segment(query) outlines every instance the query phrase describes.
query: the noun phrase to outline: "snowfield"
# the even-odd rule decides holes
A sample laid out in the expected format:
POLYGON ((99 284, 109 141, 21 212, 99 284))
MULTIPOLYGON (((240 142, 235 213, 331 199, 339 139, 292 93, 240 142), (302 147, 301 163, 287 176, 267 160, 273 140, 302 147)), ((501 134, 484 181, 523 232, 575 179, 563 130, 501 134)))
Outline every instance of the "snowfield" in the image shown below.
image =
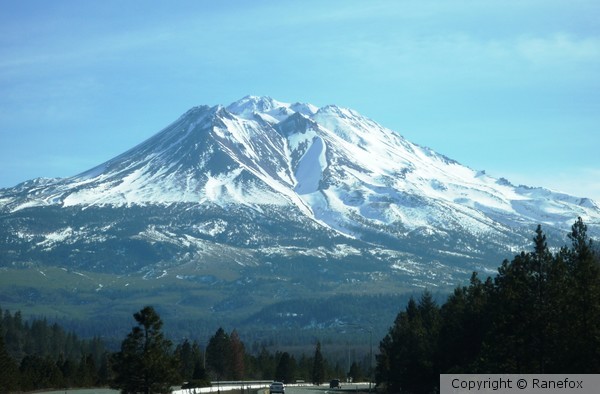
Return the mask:
MULTIPOLYGON (((126 152, 81 174, 66 179, 36 179, 9 189, 0 189, 0 211, 12 214, 43 207, 88 209, 94 207, 167 207, 186 204, 208 214, 214 210, 246 212, 263 226, 271 222, 297 223, 344 237, 346 241, 361 240, 370 245, 405 252, 405 241, 412 237, 436 242, 441 256, 483 256, 482 245, 467 244, 463 239, 492 240, 517 251, 520 244, 510 243, 516 233, 532 231, 538 223, 558 232, 566 231, 579 215, 594 232, 600 230, 600 209, 597 202, 586 198, 571 196, 539 187, 515 186, 505 179, 496 179, 403 138, 399 133, 388 129, 352 110, 331 105, 320 108, 310 104, 281 102, 267 97, 248 96, 227 106, 199 106, 191 109, 159 133, 126 152)), ((247 235, 235 245, 258 245, 274 235, 251 233, 252 223, 237 224, 224 218, 208 218, 192 225, 185 235, 149 224, 141 231, 129 235, 129 239, 195 249, 200 256, 207 247, 247 235)), ((28 239, 44 251, 85 238, 99 242, 111 241, 110 231, 64 226, 53 230, 33 234, 17 229, 13 234, 20 242, 28 239)), ((390 263, 390 269, 412 274, 418 264, 409 259, 390 263)), ((288 253, 294 245, 279 245, 281 253, 288 253)))
POLYGON ((13 196, 5 192, 0 194, 0 201, 13 212, 36 206, 57 205, 61 206, 166 204, 180 202, 212 202, 220 205, 239 204, 258 209, 264 205, 292 206, 324 225, 353 237, 358 233, 349 229, 372 224, 397 224, 408 230, 430 226, 439 228, 460 226, 474 233, 488 232, 499 226, 508 228, 528 222, 567 228, 578 215, 588 222, 600 223, 600 210, 597 203, 589 199, 570 196, 545 189, 511 185, 508 181, 487 176, 484 171, 475 171, 428 149, 411 143, 401 136, 352 110, 330 105, 320 109, 310 104, 288 104, 265 97, 248 96, 226 107, 195 107, 155 136, 129 151, 80 175, 70 178, 35 182, 24 192, 13 196))

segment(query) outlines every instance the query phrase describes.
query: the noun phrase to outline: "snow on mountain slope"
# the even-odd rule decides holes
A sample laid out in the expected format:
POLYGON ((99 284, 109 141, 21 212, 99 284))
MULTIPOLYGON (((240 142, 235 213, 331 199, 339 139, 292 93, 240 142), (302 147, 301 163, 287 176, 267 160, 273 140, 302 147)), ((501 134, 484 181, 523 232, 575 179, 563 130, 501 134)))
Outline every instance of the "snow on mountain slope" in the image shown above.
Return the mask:
POLYGON ((508 232, 515 227, 542 223, 565 230, 578 215, 593 224, 600 224, 600 210, 596 202, 539 188, 516 186, 475 171, 429 149, 411 143, 401 136, 352 110, 331 105, 319 109, 310 104, 288 104, 265 97, 248 96, 227 106, 194 107, 153 137, 119 156, 72 178, 28 182, 0 192, 1 205, 13 212, 36 206, 123 206, 156 204, 189 203, 245 206, 262 212, 270 206, 287 207, 322 225, 355 238, 366 232, 382 232, 398 237, 420 228, 429 228, 435 231, 460 230, 472 234, 508 232))
POLYGON ((0 266, 10 307, 35 304, 56 310, 57 305, 79 306, 82 315, 99 316, 126 301, 132 306, 154 301, 181 318, 195 312, 221 320, 226 316, 246 314, 282 300, 325 299, 333 294, 396 294, 418 288, 450 289, 467 281, 473 270, 485 275, 493 273, 501 260, 530 247, 536 224, 542 224, 552 248, 568 242, 564 235, 579 215, 585 220, 591 237, 600 236, 600 209, 595 201, 544 189, 515 185, 474 170, 405 138, 352 110, 331 105, 319 108, 310 104, 281 102, 267 97, 248 96, 227 106, 199 106, 191 109, 155 135, 117 157, 69 179, 32 179, 12 188, 0 189, 0 266), (79 280, 81 275, 96 282, 86 291, 79 280))

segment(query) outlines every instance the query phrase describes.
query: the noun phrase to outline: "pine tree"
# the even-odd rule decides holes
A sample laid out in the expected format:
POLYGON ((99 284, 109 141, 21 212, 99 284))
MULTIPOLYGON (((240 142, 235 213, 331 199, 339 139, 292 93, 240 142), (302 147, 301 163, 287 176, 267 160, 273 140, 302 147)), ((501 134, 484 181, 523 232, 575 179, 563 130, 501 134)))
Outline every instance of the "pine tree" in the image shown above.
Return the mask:
POLYGON ((440 373, 480 373, 487 370, 486 359, 481 357, 482 348, 486 337, 490 329, 493 310, 490 305, 490 300, 493 290, 493 283, 489 276, 484 283, 479 279, 475 271, 471 277, 469 287, 458 287, 442 307, 440 313, 441 320, 437 353, 437 368, 440 373))
POLYGON ((596 373, 600 368, 600 270, 599 259, 596 255, 593 246, 593 241, 587 237, 587 228, 582 219, 578 218, 568 236, 572 243, 571 248, 566 255, 567 265, 570 275, 568 291, 570 308, 569 307, 570 329, 570 368, 576 373, 596 373))
POLYGON ((484 358, 487 362, 487 372, 500 371, 508 373, 544 373, 548 367, 548 353, 551 341, 551 329, 554 313, 551 308, 549 280, 554 260, 547 246, 546 237, 538 224, 533 240, 534 246, 533 252, 522 252, 511 261, 504 261, 495 280, 490 308, 494 311, 492 328, 488 334, 485 343, 486 352, 484 358))
POLYGON ((377 357, 376 381, 385 385, 388 392, 400 392, 421 393, 430 392, 438 385, 435 378, 438 374, 434 360, 437 352, 437 345, 439 340, 440 320, 440 311, 430 292, 425 292, 418 303, 411 297, 404 312, 399 313, 390 331, 380 344, 380 353, 377 357))
POLYGON ((82 355, 79 364, 76 374, 77 378, 77 387, 92 387, 96 385, 98 381, 98 372, 96 367, 95 362, 91 354, 86 355, 82 355))
POLYGON ((275 380, 286 383, 291 383, 294 381, 295 367, 295 360, 288 352, 284 352, 279 358, 279 362, 278 362, 275 375, 275 380))
POLYGON ((195 361, 193 355, 192 346, 186 338, 183 343, 177 346, 175 352, 179 360, 180 366, 180 375, 183 380, 187 381, 192 379, 195 366, 195 361))
POLYGON ((229 376, 230 368, 231 353, 230 338, 221 326, 210 339, 206 349, 206 359, 207 365, 216 380, 221 380, 225 379, 229 376))
POLYGON ((121 351, 115 354, 113 368, 116 375, 111 387, 121 389, 121 393, 142 393, 146 394, 155 393, 168 393, 172 385, 181 382, 177 372, 178 368, 178 361, 171 351, 172 344, 169 340, 165 339, 161 330, 163 322, 152 306, 148 306, 133 315, 137 324, 127 336, 121 345, 121 351))
POLYGON ((532 322, 531 329, 534 334, 532 338, 533 362, 534 372, 543 373, 547 371, 549 349, 551 341, 553 320, 555 315, 550 298, 551 293, 550 288, 550 272, 554 259, 548 248, 545 235, 542 230, 539 224, 536 230, 536 235, 533 239, 534 243, 534 250, 531 261, 532 265, 531 270, 531 274, 533 313, 530 318, 532 322))
POLYGON ((355 382, 359 382, 363 380, 363 373, 359 366, 356 362, 353 362, 350 368, 348 373, 347 376, 353 380, 350 381, 355 382))
MULTIPOLYGON (((440 329, 439 346, 437 357, 438 368, 442 371, 446 371, 454 373, 462 373, 465 364, 469 364, 473 361, 473 357, 470 353, 470 349, 479 349, 475 346, 464 346, 470 338, 467 339, 468 332, 469 318, 467 314, 467 287, 457 287, 441 309, 441 315, 443 323, 440 329)), ((474 274, 470 282, 477 278, 474 274)), ((473 340, 472 344, 476 344, 473 340)))
POLYGON ((550 317, 547 327, 547 336, 545 340, 544 351, 546 358, 544 368, 544 372, 549 373, 561 373, 570 370, 570 366, 571 362, 568 358, 568 354, 570 329, 572 323, 570 315, 571 311, 569 296, 570 279, 568 271, 566 256, 568 252, 567 248, 563 248, 557 253, 553 257, 547 273, 548 281, 546 288, 547 308, 550 317))
POLYGON ((210 380, 206 370, 204 367, 204 362, 202 352, 198 343, 195 341, 189 347, 189 355, 188 352, 186 342, 189 346, 189 341, 186 340, 183 345, 180 345, 182 349, 179 357, 183 359, 182 364, 186 364, 180 369, 190 376, 184 375, 184 381, 187 381, 182 388, 197 388, 210 386, 210 380))
POLYGON ((43 357, 35 355, 31 356, 29 355, 24 357, 19 368, 21 379, 21 389, 25 391, 38 390, 36 389, 58 388, 63 385, 62 374, 54 361, 48 357, 43 357))
POLYGON ((469 287, 457 288, 442 307, 438 320, 435 306, 430 296, 424 295, 418 305, 412 297, 404 311, 399 313, 387 336, 380 342, 380 353, 377 357, 377 380, 389 392, 422 393, 436 388, 427 383, 437 373, 590 373, 600 371, 600 256, 592 240, 587 237, 587 228, 580 217, 575 223, 569 236, 571 247, 563 247, 556 255, 550 252, 541 225, 536 228, 533 251, 519 253, 511 261, 505 260, 500 267, 497 276, 482 283, 474 272, 469 287))
POLYGON ((266 380, 271 379, 276 375, 276 368, 275 361, 272 355, 267 350, 265 347, 262 347, 260 352, 256 360, 256 364, 259 366, 260 376, 259 374, 260 379, 266 380))
POLYGON ((17 360, 21 360, 25 355, 24 349, 25 341, 25 326, 22 321, 22 315, 20 311, 15 312, 12 316, 9 310, 5 310, 4 315, 3 325, 5 332, 5 346, 8 353, 17 360))
POLYGON ((98 384, 101 386, 106 386, 111 381, 113 377, 111 365, 111 360, 109 352, 105 352, 100 359, 100 365, 98 371, 98 384))
MULTIPOLYGON (((4 394, 12 391, 17 389, 19 385, 19 371, 16 362, 10 357, 5 348, 4 344, 3 335, 0 335, 0 393, 4 394)), ((2 333, 1 326, 0 327, 0 334, 2 333)))
POLYGON ((312 377, 312 384, 319 385, 323 383, 325 376, 325 362, 321 352, 321 344, 319 340, 317 343, 313 360, 312 377))
POLYGON ((245 349, 244 345, 241 340, 237 331, 234 329, 230 335, 230 351, 231 359, 230 363, 231 367, 231 371, 230 378, 233 380, 243 380, 245 373, 245 349))

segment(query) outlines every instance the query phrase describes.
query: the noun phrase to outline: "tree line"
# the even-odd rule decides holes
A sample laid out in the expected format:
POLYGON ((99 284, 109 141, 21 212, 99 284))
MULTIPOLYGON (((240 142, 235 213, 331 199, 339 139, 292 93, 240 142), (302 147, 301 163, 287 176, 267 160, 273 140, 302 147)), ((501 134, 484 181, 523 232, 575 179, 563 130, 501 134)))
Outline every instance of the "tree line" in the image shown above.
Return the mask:
POLYGON ((405 310, 399 313, 388 333, 380 343, 376 371, 377 383, 388 392, 401 393, 428 393, 437 391, 440 373, 598 373, 600 369, 600 254, 594 243, 587 235, 587 227, 579 217, 568 235, 571 244, 553 253, 549 249, 541 226, 537 227, 533 241, 533 251, 517 254, 512 260, 504 260, 495 277, 482 280, 473 272, 469 286, 457 287, 442 306, 438 306, 429 292, 424 292, 419 300, 410 299, 405 310))
POLYGON ((103 343, 99 337, 95 337, 90 340, 81 340, 74 334, 66 331, 56 323, 52 324, 48 323, 46 319, 35 319, 30 322, 23 320, 21 312, 17 311, 13 315, 9 310, 0 310, 0 392, 8 392, 16 390, 29 391, 49 387, 88 387, 98 384, 106 383, 109 375, 109 366, 108 353, 103 343))
POLYGON ((20 312, 0 311, 0 393, 46 389, 61 389, 81 387, 111 387, 119 389, 124 393, 167 393, 172 386, 182 386, 188 388, 210 386, 211 382, 238 380, 275 380, 289 383, 301 380, 320 384, 334 377, 345 377, 349 371, 356 381, 364 376, 359 364, 354 363, 348 372, 338 364, 330 363, 321 353, 321 343, 317 341, 313 355, 295 355, 288 352, 270 352, 264 347, 257 353, 249 353, 235 329, 229 333, 220 327, 209 340, 204 348, 196 341, 185 340, 176 346, 162 333, 163 321, 153 307, 148 306, 133 315, 136 324, 121 343, 119 351, 110 352, 99 337, 88 340, 80 340, 75 334, 67 332, 56 323, 50 324, 44 319, 35 319, 30 322, 24 321, 20 312))
MULTIPOLYGON (((114 354, 112 368, 115 375, 111 382, 111 387, 120 389, 122 393, 167 393, 170 387, 183 384, 184 388, 203 387, 215 382, 247 380, 273 380, 288 383, 302 381, 320 384, 332 377, 346 375, 339 367, 333 368, 323 356, 320 341, 316 343, 314 355, 310 357, 303 355, 298 359, 287 352, 270 353, 263 347, 258 356, 246 353, 245 346, 235 329, 229 334, 222 328, 218 329, 208 342, 203 356, 198 343, 186 341, 172 352, 172 342, 164 337, 162 330, 163 322, 153 307, 148 306, 133 315, 137 323, 122 343, 120 351, 114 354)), ((352 377, 359 380, 361 372, 358 365, 354 364, 350 372, 356 374, 352 377)))

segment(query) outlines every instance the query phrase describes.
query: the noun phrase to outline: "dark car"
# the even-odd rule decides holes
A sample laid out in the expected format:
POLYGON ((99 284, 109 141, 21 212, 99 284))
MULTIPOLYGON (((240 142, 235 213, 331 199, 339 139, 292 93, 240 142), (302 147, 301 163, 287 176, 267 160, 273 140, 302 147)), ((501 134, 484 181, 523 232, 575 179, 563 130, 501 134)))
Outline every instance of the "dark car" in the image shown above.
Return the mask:
POLYGON ((272 394, 284 394, 285 392, 285 387, 283 383, 279 382, 274 382, 270 385, 269 389, 269 393, 272 394))
POLYGON ((340 380, 338 379, 334 379, 330 381, 330 388, 340 388, 340 380))

